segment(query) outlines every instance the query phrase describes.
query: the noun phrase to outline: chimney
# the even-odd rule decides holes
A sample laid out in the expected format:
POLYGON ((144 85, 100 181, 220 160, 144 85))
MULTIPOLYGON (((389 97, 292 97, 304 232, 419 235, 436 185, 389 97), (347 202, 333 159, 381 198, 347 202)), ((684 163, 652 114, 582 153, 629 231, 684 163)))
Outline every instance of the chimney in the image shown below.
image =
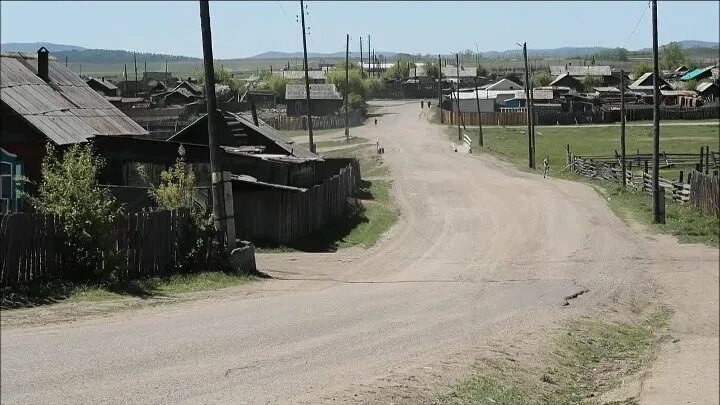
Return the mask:
POLYGON ((105 80, 104 76, 103 78, 102 76, 101 81, 104 82, 105 80))
POLYGON ((46 82, 49 82, 49 51, 45 47, 41 47, 37 52, 37 75, 46 82))

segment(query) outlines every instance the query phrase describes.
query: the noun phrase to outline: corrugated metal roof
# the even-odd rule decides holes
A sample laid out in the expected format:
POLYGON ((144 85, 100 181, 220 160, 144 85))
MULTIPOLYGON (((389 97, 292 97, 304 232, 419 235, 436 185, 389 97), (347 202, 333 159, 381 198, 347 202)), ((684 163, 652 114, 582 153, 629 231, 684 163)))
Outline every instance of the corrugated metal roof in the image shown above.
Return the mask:
MULTIPOLYGON (((334 84, 310 84, 310 95, 311 99, 324 100, 342 100, 342 96, 338 93, 334 84)), ((285 100, 301 100, 306 99, 306 91, 305 84, 288 84, 286 87, 286 91, 285 100)))
POLYGON ((56 144, 65 144, 82 142, 95 135, 148 135, 145 130, 115 107, 100 94, 89 87, 84 81, 62 64, 50 57, 49 70, 50 84, 37 77, 37 56, 32 54, 7 53, 3 52, 0 56, 0 100, 10 108, 19 114, 56 144))
POLYGON ((550 86, 556 86, 557 83, 568 77, 570 78, 579 84, 581 83, 574 77, 568 73, 563 73, 554 79, 549 85, 550 86))
POLYGON ((194 84, 186 81, 183 81, 177 85, 173 90, 174 91, 184 89, 195 95, 202 95, 202 89, 201 87, 194 84))
POLYGON ((504 78, 496 82, 483 87, 483 89, 488 90, 511 90, 522 89, 524 87, 508 79, 504 78))
POLYGON ((714 83, 710 82, 702 82, 697 85, 696 90, 698 92, 703 92, 707 89, 714 85, 714 83))
POLYGON ((695 79, 699 76, 706 73, 711 72, 711 70, 716 66, 710 66, 701 69, 699 68, 691 71, 682 76, 679 80, 683 81, 687 81, 695 79))
POLYGON ((550 66, 551 75, 556 76, 561 75, 567 73, 571 76, 586 76, 590 75, 595 76, 611 76, 612 74, 611 66, 550 66))
POLYGON ((614 87, 594 87, 593 89, 599 92, 615 92, 620 93, 620 91, 618 88, 614 87))
MULTIPOLYGON (((293 70, 291 71, 274 71, 272 75, 285 77, 286 79, 293 80, 305 80, 305 72, 302 70, 293 70)), ((310 80, 324 80, 326 77, 327 71, 323 70, 308 70, 308 76, 310 80)))

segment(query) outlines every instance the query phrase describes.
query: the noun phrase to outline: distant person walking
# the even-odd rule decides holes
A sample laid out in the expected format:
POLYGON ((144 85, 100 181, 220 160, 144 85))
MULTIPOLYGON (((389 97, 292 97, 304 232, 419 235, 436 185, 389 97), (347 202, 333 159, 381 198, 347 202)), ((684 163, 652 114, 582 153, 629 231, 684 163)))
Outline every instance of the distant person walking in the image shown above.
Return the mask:
POLYGON ((374 121, 375 126, 377 126, 377 118, 375 118, 374 121))
POLYGON ((543 161, 543 171, 544 169, 543 177, 546 178, 549 173, 549 161, 547 155, 543 161))
POLYGON ((431 101, 428 101, 427 104, 428 108, 432 107, 431 106, 431 101))
POLYGON ((424 109, 424 100, 421 100, 421 109, 424 109))

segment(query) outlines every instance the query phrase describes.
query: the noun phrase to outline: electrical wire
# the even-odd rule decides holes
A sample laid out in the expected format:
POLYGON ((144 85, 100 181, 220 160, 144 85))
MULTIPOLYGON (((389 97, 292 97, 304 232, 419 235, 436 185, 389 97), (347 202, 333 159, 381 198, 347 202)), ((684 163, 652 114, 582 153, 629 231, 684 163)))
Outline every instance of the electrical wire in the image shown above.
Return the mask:
POLYGON ((650 7, 651 2, 649 0, 647 6, 643 11, 643 13, 625 42, 622 47, 622 48, 626 48, 625 47, 630 40, 632 36, 636 31, 639 25, 642 21, 647 11, 650 7))
POLYGON ((276 1, 277 4, 280 8, 282 12, 289 22, 293 25, 295 25, 294 24, 286 12, 284 8, 280 2, 281 1, 276 1))

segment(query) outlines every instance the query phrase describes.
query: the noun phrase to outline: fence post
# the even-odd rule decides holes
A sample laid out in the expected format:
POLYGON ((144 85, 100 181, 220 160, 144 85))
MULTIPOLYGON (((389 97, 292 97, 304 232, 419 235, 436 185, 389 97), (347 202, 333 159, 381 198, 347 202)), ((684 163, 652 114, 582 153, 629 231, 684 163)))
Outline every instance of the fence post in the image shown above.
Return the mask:
POLYGON ((224 203, 225 210, 224 214, 225 218, 225 227, 227 239, 226 244, 227 248, 232 251, 236 246, 235 226, 234 215, 234 208, 233 191, 231 177, 231 173, 227 171, 222 171, 222 179, 224 203))

